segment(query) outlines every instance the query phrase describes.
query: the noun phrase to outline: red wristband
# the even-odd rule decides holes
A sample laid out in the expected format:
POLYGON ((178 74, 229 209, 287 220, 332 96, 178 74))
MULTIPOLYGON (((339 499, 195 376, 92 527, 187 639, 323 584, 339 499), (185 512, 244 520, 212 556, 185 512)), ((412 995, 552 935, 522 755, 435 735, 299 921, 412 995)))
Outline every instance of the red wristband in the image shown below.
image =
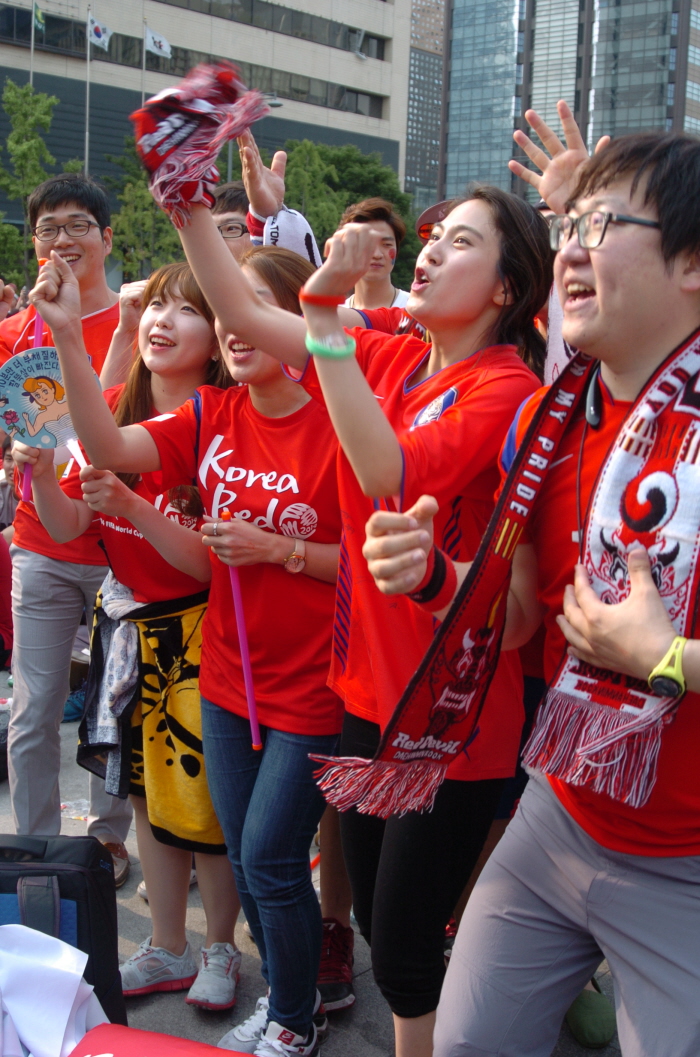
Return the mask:
POLYGON ((260 220, 249 210, 246 217, 246 223, 250 236, 256 238, 263 238, 264 232, 265 222, 260 220))
POLYGON ((346 299, 344 296, 328 295, 322 295, 306 292, 303 286, 298 295, 299 302, 325 307, 337 307, 344 304, 346 299))
POLYGON ((427 602, 423 603, 423 608, 433 613, 437 612, 445 608, 452 602, 457 590, 457 575, 455 566, 453 562, 449 557, 445 556, 446 566, 446 577, 443 585, 440 591, 434 598, 427 602))

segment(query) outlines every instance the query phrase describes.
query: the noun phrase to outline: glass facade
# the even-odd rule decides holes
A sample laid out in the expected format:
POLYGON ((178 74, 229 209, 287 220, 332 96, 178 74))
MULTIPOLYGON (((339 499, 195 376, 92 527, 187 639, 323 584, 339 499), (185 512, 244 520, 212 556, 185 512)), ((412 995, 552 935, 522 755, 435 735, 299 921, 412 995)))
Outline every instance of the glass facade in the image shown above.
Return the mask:
POLYGON ((439 161, 443 55, 411 47, 410 54, 408 108, 406 147, 405 192, 412 194, 416 211, 421 211, 437 199, 439 161))
POLYGON ((536 15, 532 45, 532 69, 529 104, 543 117, 546 122, 556 128, 560 124, 555 106, 558 100, 565 99, 573 106, 576 89, 577 53, 579 30, 579 0, 537 0, 536 15))
MULTIPOLYGON (((274 93, 283 98, 374 117, 383 117, 383 98, 320 79, 291 73, 236 60, 244 83, 265 93, 274 93)), ((85 58, 86 39, 84 22, 58 17, 45 13, 45 32, 36 31, 35 46, 37 50, 85 58)), ((173 45, 171 58, 146 52, 146 69, 182 77, 197 64, 211 61, 217 57, 173 45)), ((113 32, 110 38, 108 52, 92 47, 92 59, 140 68, 142 63, 142 39, 113 32)), ((0 3, 0 41, 29 47, 31 32, 31 10, 0 3)))
POLYGON ((618 136, 634 130, 667 128, 668 107, 674 103, 673 90, 669 91, 669 72, 671 45, 673 0, 613 0, 595 0, 593 16, 591 58, 591 81, 588 105, 589 119, 588 139, 591 146, 603 134, 618 136))
POLYGON ((512 155, 512 136, 515 115, 521 107, 516 90, 516 68, 522 42, 519 38, 520 0, 452 0, 450 41, 447 126, 444 147, 444 185, 446 197, 460 195, 471 180, 486 181, 510 190, 511 180, 507 164, 512 155))

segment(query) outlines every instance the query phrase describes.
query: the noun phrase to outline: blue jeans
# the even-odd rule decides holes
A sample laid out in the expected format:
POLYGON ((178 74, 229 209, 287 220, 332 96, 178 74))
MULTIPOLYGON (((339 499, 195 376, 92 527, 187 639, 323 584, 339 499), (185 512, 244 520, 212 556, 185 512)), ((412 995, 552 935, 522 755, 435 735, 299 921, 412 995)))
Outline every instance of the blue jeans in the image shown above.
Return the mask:
POLYGON ((322 918, 309 867, 309 848, 326 804, 312 776, 316 766, 308 758, 309 753, 334 754, 339 736, 302 736, 262 727, 263 752, 252 750, 249 722, 202 697, 202 731, 207 775, 212 801, 224 835, 241 902, 262 959, 262 974, 270 988, 269 1019, 305 1037, 311 1028, 322 937, 322 918))

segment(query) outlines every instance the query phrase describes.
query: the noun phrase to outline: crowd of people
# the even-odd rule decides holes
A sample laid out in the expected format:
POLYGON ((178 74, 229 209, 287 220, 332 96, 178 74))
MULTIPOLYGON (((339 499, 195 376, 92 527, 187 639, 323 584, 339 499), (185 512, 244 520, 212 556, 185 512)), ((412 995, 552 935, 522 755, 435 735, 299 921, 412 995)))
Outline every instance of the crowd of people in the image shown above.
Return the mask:
POLYGON ((178 228, 185 258, 113 293, 104 274, 112 239, 107 194, 82 173, 50 177, 29 198, 29 218, 40 268, 28 307, 14 312, 12 291, 0 289, 0 363, 42 341, 58 350, 62 391, 78 439, 67 465, 17 432, 3 444, 9 493, 31 472, 31 499, 2 505, 12 564, 12 622, 0 628, 14 681, 8 752, 12 810, 18 834, 60 832, 59 737, 74 638, 82 618, 93 631, 77 753, 89 776, 89 831, 111 851, 117 887, 130 871, 125 841, 133 817, 153 929, 120 970, 125 996, 186 990, 186 1002, 208 1010, 232 1009, 242 962, 233 932, 242 907, 267 987, 250 1018, 231 1025, 218 1046, 263 1057, 314 1057, 333 1013, 354 1004, 352 914, 371 951, 374 978, 393 1015, 396 1057, 549 1057, 565 1016, 583 1043, 604 1046, 617 1029, 624 1057, 697 1057, 700 1047, 698 921, 700 645, 694 637, 698 584, 700 405, 700 140, 679 133, 649 133, 602 140, 590 158, 569 110, 559 104, 565 142, 532 111, 527 117, 547 150, 516 134, 535 166, 510 165, 541 197, 539 204, 485 184, 427 210, 415 225, 423 244, 409 293, 393 286, 392 270, 406 227, 391 203, 375 197, 349 206, 321 256, 305 217, 284 206, 284 154, 265 167, 250 132, 240 138, 243 181, 222 186, 178 228), (188 892, 196 875, 206 918, 206 944, 196 956, 184 934, 188 892), (615 982, 614 1012, 593 975, 605 957, 615 982), (421 796, 419 773, 434 784, 428 810, 412 810, 400 796, 421 796), (320 834, 321 901, 312 883, 308 849, 320 834), (426 685, 432 697, 424 729, 413 708, 426 685), (397 808, 380 811, 372 797, 379 786, 397 808))

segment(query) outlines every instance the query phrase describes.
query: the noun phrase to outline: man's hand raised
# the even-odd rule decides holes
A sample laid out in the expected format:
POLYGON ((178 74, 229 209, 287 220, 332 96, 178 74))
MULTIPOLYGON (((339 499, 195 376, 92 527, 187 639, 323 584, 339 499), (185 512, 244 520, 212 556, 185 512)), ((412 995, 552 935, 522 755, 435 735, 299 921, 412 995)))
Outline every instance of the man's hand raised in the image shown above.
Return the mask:
MULTIPOLYGON (((513 133, 514 140, 541 172, 536 173, 515 160, 510 160, 508 164, 511 171, 527 183, 534 187, 555 213, 560 215, 566 212, 566 205, 577 182, 580 168, 589 159, 589 154, 577 124, 569 107, 564 100, 559 100, 557 106, 566 145, 562 144, 558 136, 534 110, 527 110, 524 115, 528 123, 541 140, 548 154, 537 146, 521 129, 513 133)), ((602 136, 596 145, 595 154, 610 143, 610 136, 602 136)))
POLYGON ((286 168, 287 156, 284 151, 275 152, 269 169, 265 166, 252 133, 248 130, 237 140, 242 164, 242 177, 252 212, 261 219, 276 215, 284 204, 285 188, 284 178, 286 168))
POLYGON ((54 334, 80 323, 81 315, 80 292, 78 282, 69 265, 53 250, 49 260, 41 268, 35 285, 29 296, 29 300, 35 307, 54 334))

